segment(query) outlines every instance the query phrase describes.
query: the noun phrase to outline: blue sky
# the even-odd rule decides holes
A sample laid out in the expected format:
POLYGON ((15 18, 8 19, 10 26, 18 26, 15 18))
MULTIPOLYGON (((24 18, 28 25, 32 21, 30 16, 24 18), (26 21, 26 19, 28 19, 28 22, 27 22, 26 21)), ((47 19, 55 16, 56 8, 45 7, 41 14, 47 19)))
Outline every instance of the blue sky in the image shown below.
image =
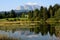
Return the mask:
POLYGON ((49 5, 53 5, 57 3, 58 4, 60 4, 60 0, 0 0, 0 11, 8 11, 12 9, 16 9, 18 6, 28 4, 36 4, 41 6, 45 6, 48 7, 49 5))

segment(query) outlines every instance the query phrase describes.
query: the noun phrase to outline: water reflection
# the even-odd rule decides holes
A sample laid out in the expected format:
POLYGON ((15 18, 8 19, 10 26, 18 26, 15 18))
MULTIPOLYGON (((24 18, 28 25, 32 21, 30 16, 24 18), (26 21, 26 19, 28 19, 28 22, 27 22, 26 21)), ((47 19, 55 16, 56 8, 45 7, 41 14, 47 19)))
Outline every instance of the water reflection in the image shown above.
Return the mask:
POLYGON ((20 40, 20 39, 25 40, 59 40, 60 38, 60 27, 51 26, 51 25, 46 23, 38 25, 40 24, 36 23, 39 24, 34 26, 34 28, 32 25, 32 28, 19 28, 18 30, 16 29, 17 30, 5 31, 7 32, 3 31, 0 31, 0 35, 7 36, 7 37, 16 38, 20 40))
POLYGON ((26 31, 28 30, 24 31, 20 30, 21 31, 15 31, 14 33, 10 32, 4 32, 4 34, 2 30, 0 34, 3 33, 2 35, 3 35, 7 36, 11 38, 15 38, 21 40, 19 39, 26 40, 57 40, 56 36, 53 34, 52 37, 48 31, 47 34, 42 35, 42 33, 40 32, 37 34, 36 34, 33 32, 28 31, 30 30, 26 31))
POLYGON ((41 32, 42 35, 46 35, 49 31, 50 35, 56 34, 55 33, 55 27, 52 27, 48 24, 44 25, 40 25, 39 27, 31 28, 30 27, 30 31, 34 31, 33 32, 37 33, 41 32))

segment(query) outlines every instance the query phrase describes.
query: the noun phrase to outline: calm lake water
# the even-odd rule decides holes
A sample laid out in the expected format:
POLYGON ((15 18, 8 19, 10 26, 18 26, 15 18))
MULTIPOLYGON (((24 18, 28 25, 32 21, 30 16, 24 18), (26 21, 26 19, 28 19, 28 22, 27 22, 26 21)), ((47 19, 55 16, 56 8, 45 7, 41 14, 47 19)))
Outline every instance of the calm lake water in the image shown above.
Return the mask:
POLYGON ((52 36, 51 36, 49 32, 47 34, 43 35, 42 36, 41 32, 38 34, 33 33, 35 32, 25 31, 17 31, 13 33, 10 31, 11 32, 0 31, 0 35, 7 35, 8 37, 19 38, 17 39, 28 40, 57 40, 57 38, 54 33, 52 36))
POLYGON ((46 28, 42 27, 41 28, 39 27, 35 28, 27 29, 22 29, 14 31, 15 32, 9 31, 8 32, 0 30, 0 35, 7 36, 11 38, 12 36, 12 38, 16 38, 20 40, 20 39, 23 40, 60 40, 60 35, 59 37, 60 32, 59 34, 60 29, 58 32, 55 28, 56 27, 44 27, 46 28))

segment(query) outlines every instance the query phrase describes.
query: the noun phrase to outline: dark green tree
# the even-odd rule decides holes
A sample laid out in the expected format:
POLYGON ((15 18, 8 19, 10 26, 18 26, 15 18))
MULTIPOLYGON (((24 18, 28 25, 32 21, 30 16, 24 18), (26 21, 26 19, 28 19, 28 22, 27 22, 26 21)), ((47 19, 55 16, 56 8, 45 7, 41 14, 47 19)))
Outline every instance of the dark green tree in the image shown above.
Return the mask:
POLYGON ((33 20, 33 11, 29 11, 28 14, 30 20, 33 20))
POLYGON ((14 10, 11 10, 10 15, 10 16, 14 18, 15 16, 16 18, 16 14, 14 10))
POLYGON ((41 19, 46 20, 48 18, 47 9, 48 8, 42 7, 41 7, 40 11, 40 15, 39 13, 41 19))
POLYGON ((48 10, 48 14, 49 12, 51 19, 53 16, 53 8, 50 4, 50 6, 48 10))

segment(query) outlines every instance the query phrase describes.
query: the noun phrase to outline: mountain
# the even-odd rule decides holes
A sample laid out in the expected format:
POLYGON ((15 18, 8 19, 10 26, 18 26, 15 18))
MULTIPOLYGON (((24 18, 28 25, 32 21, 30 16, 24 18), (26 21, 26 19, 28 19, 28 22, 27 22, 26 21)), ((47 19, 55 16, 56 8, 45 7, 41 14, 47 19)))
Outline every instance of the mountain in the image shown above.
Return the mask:
POLYGON ((26 5, 23 7, 27 10, 31 10, 40 9, 40 6, 38 5, 26 5))
POLYGON ((27 12, 31 10, 40 9, 40 6, 38 5, 23 5, 25 6, 20 6, 16 8, 15 12, 27 12))

